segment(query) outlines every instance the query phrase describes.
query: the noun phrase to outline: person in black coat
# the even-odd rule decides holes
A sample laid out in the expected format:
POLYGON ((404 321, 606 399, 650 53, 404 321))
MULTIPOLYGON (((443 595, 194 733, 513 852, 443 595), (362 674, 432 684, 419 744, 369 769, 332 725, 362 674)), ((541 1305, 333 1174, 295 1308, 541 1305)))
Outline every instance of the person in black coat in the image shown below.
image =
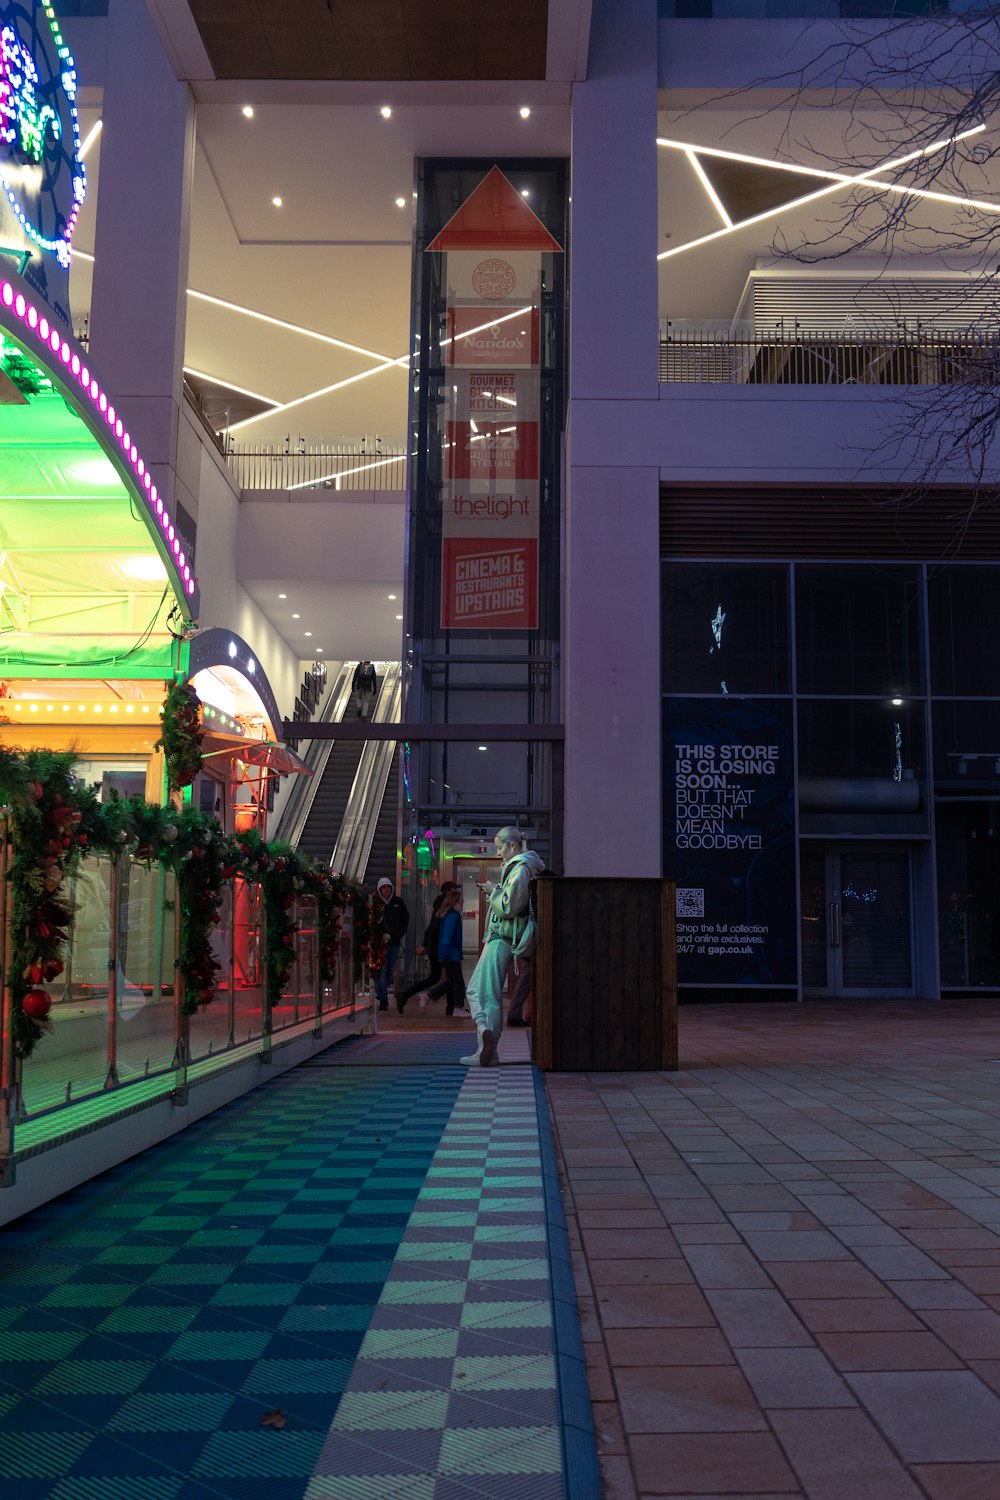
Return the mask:
POLYGON ((439 958, 438 950, 439 911, 443 898, 451 891, 459 888, 455 881, 444 881, 434 900, 430 918, 424 934, 422 948, 431 965, 429 975, 411 984, 397 999, 397 1012, 403 1014, 407 1001, 415 995, 431 987, 442 975, 442 965, 439 958))
POLYGON ((364 717, 371 720, 378 692, 379 683, 374 664, 366 659, 358 664, 352 680, 352 688, 357 697, 357 717, 364 717))
POLYGON ((388 1010, 388 989, 400 959, 403 941, 409 922, 409 911, 402 899, 395 893, 393 882, 387 877, 381 877, 377 884, 377 895, 383 904, 381 925, 387 940, 386 960, 375 978, 376 995, 380 1011, 388 1010))

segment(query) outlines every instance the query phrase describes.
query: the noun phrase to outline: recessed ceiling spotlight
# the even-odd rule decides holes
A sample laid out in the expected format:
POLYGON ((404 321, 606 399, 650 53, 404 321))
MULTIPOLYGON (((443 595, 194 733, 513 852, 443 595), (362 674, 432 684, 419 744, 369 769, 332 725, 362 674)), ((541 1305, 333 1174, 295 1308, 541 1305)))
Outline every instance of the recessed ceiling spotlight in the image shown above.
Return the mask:
POLYGON ((394 617, 397 621, 401 621, 403 619, 403 615, 402 614, 398 614, 394 617))
POLYGON ((326 648, 317 648, 319 647, 313 649, 319 654, 323 654, 325 649, 326 648))
POLYGON ((279 196, 272 196, 272 205, 278 208, 282 207, 283 203, 283 199, 279 196))
POLYGON ((521 190, 521 196, 528 199, 530 190, 526 188, 521 190))
POLYGON ((252 105, 247 104, 242 107, 242 113, 246 119, 250 119, 254 117, 254 109, 252 105))
POLYGON ((519 114, 522 119, 530 118, 531 110, 528 106, 522 106, 519 110, 519 114))
POLYGON ((278 597, 280 601, 281 600, 287 600, 287 594, 283 593, 279 593, 278 597))
POLYGON ((383 119, 388 119, 392 116, 392 111, 391 107, 387 105, 382 105, 379 112, 383 119))
POLYGON ((311 631, 307 631, 303 633, 306 637, 310 637, 312 636, 312 632, 311 631))
POLYGON ((393 593, 387 596, 390 601, 396 601, 397 595, 393 593))
POLYGON ((300 619, 300 614, 296 613, 293 613, 292 618, 296 620, 300 619))
POLYGON ((479 745, 477 749, 481 752, 487 751, 488 747, 485 745, 479 745))
POLYGON ((400 196, 395 199, 395 204, 397 208, 402 209, 406 206, 406 199, 400 196))

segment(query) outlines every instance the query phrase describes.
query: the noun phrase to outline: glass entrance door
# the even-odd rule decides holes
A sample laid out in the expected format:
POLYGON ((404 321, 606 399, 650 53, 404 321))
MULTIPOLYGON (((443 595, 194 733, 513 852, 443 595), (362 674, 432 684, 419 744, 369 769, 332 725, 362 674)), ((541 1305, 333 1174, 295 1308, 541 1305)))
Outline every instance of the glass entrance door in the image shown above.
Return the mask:
POLYGON ((910 857, 907 849, 842 848, 804 849, 800 860, 803 988, 805 995, 913 995, 910 857))

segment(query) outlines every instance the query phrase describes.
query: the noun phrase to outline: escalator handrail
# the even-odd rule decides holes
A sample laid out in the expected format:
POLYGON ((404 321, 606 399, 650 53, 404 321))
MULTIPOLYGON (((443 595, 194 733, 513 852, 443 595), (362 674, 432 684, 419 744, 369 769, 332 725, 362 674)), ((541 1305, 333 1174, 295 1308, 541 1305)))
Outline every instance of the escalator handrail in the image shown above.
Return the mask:
MULTIPOLYGON (((392 763, 397 747, 397 741, 366 741, 352 786, 340 831, 331 856, 331 866, 347 879, 361 882, 364 877, 392 763)), ((402 679, 402 663, 386 663, 381 690, 372 719, 379 723, 399 722, 401 713, 402 679)))
MULTIPOLYGON (((299 776, 280 817, 275 836, 295 846, 299 844, 335 741, 331 740, 310 739, 302 757, 314 772, 311 777, 299 776)), ((319 716, 318 722, 339 722, 344 718, 352 693, 354 665, 344 662, 319 716)))

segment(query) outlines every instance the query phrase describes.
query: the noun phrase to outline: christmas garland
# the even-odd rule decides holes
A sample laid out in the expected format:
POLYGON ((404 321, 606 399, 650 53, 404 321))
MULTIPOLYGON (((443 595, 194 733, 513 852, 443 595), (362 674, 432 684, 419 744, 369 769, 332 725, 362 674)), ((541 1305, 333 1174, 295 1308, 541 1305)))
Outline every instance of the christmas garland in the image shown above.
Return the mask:
POLYGON ((328 984, 335 975, 341 914, 350 898, 368 922, 367 896, 287 844, 268 844, 255 832, 229 839, 212 816, 193 808, 156 807, 137 797, 103 802, 73 777, 74 753, 36 750, 22 752, 0 747, 0 803, 7 816, 11 856, 7 874, 11 916, 10 989, 13 1001, 13 1039, 18 1056, 26 1058, 48 1029, 51 997, 43 987, 61 975, 75 915, 64 885, 85 854, 124 855, 149 866, 157 862, 174 875, 181 920, 178 964, 183 983, 183 1008, 190 1015, 214 998, 219 965, 211 946, 227 882, 238 876, 262 885, 267 943, 267 994, 272 1005, 280 1001, 295 959, 296 899, 300 893, 313 894, 317 903, 317 936, 321 979, 328 984))
POLYGON ((200 720, 200 700, 192 686, 179 682, 168 682, 160 714, 162 732, 154 747, 163 749, 169 788, 173 791, 179 791, 192 784, 201 769, 203 729, 200 720))

